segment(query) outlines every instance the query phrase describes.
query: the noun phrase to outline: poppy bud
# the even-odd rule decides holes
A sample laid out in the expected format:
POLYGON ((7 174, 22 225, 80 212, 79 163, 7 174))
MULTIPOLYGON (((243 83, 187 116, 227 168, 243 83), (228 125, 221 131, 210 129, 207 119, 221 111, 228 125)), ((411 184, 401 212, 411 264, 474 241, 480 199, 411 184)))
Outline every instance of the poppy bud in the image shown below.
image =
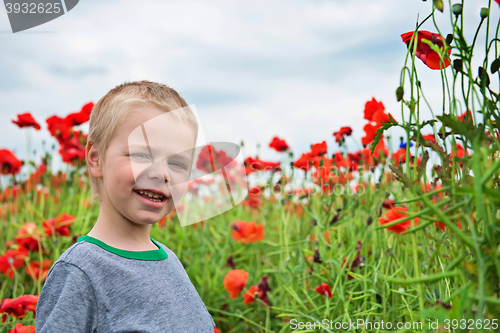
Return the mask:
POLYGON ((445 40, 448 45, 452 45, 451 44, 453 40, 453 34, 449 34, 447 35, 445 40))
POLYGON ((237 268, 236 267, 234 261, 232 253, 228 258, 226 263, 226 267, 227 266, 233 269, 233 270, 237 268))
POLYGON ((494 74, 499 70, 500 66, 500 58, 499 58, 495 60, 494 60, 491 65, 490 70, 491 68, 491 73, 494 74))
POLYGON ((322 263, 322 260, 320 259, 319 250, 316 248, 314 251, 314 258, 313 262, 318 263, 322 263))
POLYGON ((452 5, 452 10, 455 15, 458 16, 461 14, 462 14, 462 10, 463 8, 462 4, 457 4, 459 3, 452 5))
POLYGON ((443 12, 444 8, 444 4, 442 0, 433 0, 434 5, 439 11, 443 12))
POLYGON ((396 93, 397 101, 401 101, 403 97, 404 93, 404 91, 403 86, 399 86, 396 90, 396 93))
POLYGON ((483 7, 484 8, 481 8, 480 12, 480 16, 483 20, 484 19, 489 16, 489 8, 485 7, 483 7))
POLYGON ((337 213, 329 223, 329 225, 331 225, 337 222, 340 218, 340 213, 341 209, 337 209, 337 213))
POLYGON ((462 72, 463 70, 463 63, 461 59, 455 59, 453 62, 453 66, 457 72, 462 72))
POLYGON ((366 222, 368 226, 372 224, 373 220, 374 219, 370 216, 371 217, 368 217, 366 222))
POLYGON ((482 87, 483 83, 485 87, 489 86, 490 82, 490 80, 487 72, 484 68, 480 66, 478 69, 478 75, 480 79, 480 83, 482 87))

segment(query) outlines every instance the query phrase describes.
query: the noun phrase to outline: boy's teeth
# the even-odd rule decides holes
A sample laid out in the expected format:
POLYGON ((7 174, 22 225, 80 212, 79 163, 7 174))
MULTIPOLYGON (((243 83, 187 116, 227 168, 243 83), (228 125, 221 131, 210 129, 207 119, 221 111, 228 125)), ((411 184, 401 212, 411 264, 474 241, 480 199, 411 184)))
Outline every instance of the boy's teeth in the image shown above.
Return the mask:
POLYGON ((163 198, 163 195, 154 193, 150 191, 145 191, 139 190, 138 192, 144 195, 146 195, 151 198, 163 198))

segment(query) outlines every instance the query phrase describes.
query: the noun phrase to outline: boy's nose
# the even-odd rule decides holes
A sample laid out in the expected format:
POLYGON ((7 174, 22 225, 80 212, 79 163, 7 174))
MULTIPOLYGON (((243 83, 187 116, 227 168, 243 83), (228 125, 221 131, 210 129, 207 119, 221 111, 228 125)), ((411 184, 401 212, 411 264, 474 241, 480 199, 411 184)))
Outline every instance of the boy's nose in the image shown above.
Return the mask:
POLYGON ((161 160, 156 162, 148 167, 147 174, 149 179, 155 179, 159 182, 165 181, 166 183, 170 183, 171 178, 168 172, 168 168, 166 167, 166 163, 165 158, 161 160))
POLYGON ((168 184, 170 181, 170 176, 168 172, 168 168, 166 167, 166 163, 167 163, 165 159, 162 159, 161 162, 161 164, 163 172, 163 177, 166 181, 168 184))

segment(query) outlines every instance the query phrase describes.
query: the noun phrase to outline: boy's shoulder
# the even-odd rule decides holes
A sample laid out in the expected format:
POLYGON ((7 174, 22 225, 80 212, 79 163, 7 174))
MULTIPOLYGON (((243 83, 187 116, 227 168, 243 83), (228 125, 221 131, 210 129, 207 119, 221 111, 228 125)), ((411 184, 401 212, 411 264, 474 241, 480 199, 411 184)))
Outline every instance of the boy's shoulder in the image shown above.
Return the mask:
POLYGON ((83 268, 88 264, 96 261, 103 257, 103 253, 100 248, 88 242, 82 241, 75 243, 65 250, 54 263, 54 265, 59 262, 63 262, 77 266, 83 268))

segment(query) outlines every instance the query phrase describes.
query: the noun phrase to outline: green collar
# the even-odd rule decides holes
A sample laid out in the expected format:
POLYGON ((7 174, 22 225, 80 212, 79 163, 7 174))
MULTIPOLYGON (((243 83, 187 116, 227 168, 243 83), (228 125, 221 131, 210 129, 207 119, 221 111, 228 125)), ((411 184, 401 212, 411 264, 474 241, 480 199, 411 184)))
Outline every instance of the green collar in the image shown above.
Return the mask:
POLYGON ((166 259, 168 258, 168 254, 165 251, 155 240, 150 237, 153 242, 158 248, 157 250, 137 251, 131 251, 120 249, 110 246, 103 242, 97 239, 87 235, 84 235, 78 238, 77 242, 84 241, 89 242, 95 244, 108 251, 118 255, 125 258, 141 260, 154 261, 166 259))

